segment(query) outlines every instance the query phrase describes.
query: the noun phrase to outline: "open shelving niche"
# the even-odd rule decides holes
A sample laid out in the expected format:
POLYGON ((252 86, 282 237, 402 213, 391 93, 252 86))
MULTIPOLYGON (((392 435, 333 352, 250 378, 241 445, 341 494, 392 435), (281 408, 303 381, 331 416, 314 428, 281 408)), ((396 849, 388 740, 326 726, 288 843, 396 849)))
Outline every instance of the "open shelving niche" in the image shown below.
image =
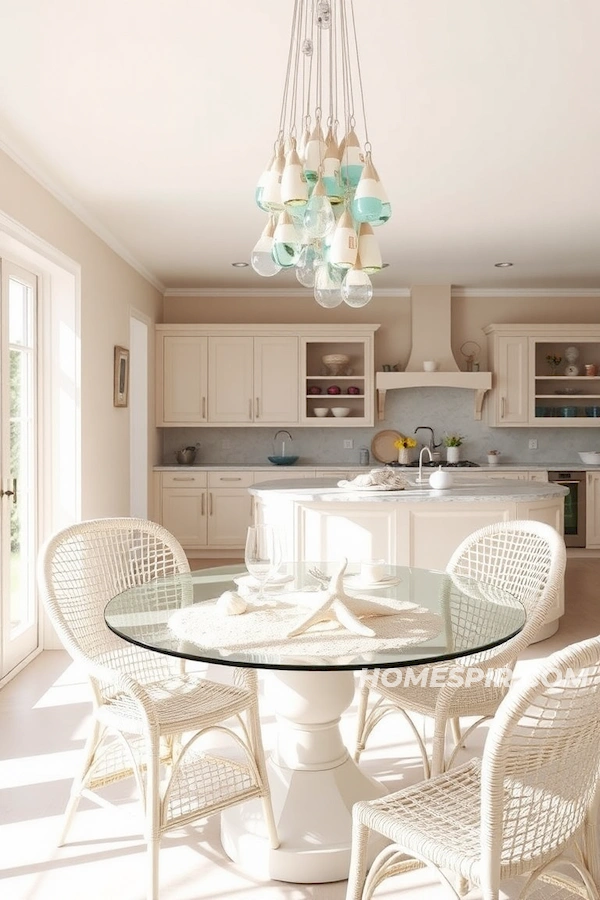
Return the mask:
POLYGON ((370 326, 369 333, 357 334, 353 339, 333 340, 325 336, 303 337, 301 356, 303 363, 304 404, 302 414, 302 423, 308 425, 334 427, 372 426, 374 422, 373 336, 376 326, 370 326), (323 356, 333 353, 345 354, 350 358, 346 368, 340 375, 330 375, 322 360, 323 356), (336 417, 330 412, 325 416, 317 416, 314 411, 317 407, 331 410, 335 407, 348 407, 351 413, 344 417, 336 417), (340 393, 328 394, 327 389, 334 386, 340 387, 340 393), (358 387, 360 394, 346 393, 350 386, 358 387), (308 392, 311 387, 320 387, 321 393, 315 394, 308 392))
POLYGON ((596 364, 600 368, 600 339, 593 340, 555 340, 549 341, 535 340, 533 350, 534 387, 532 416, 536 425, 547 426, 587 427, 600 425, 600 375, 592 376, 585 375, 585 364, 596 364), (574 347, 580 352, 576 364, 579 369, 579 374, 575 376, 564 375, 564 370, 569 363, 565 355, 568 347, 574 347), (549 365, 546 359, 548 355, 561 356, 561 362, 558 368, 560 374, 549 374, 549 365))

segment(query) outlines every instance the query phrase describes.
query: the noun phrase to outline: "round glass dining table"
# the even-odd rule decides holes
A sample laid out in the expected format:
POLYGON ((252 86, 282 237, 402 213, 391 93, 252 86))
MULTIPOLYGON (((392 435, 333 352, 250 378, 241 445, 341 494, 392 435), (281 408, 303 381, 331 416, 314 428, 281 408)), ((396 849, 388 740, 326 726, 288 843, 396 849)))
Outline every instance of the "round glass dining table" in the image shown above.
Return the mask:
POLYGON ((221 814, 221 837, 226 853, 254 875, 298 883, 330 882, 347 878, 351 840, 351 807, 355 801, 384 795, 385 788, 355 765, 343 741, 338 724, 355 696, 355 670, 365 670, 360 677, 384 678, 387 684, 400 684, 414 666, 443 663, 500 645, 516 635, 525 623, 525 610, 510 594, 491 585, 439 571, 387 565, 378 582, 365 582, 358 567, 349 566, 332 591, 339 563, 307 562, 283 564, 259 600, 255 580, 239 565, 222 566, 156 579, 123 592, 108 603, 104 615, 108 627, 123 639, 153 651, 211 664, 265 669, 265 690, 277 721, 277 736, 267 762, 273 804, 281 845, 276 851, 269 847, 258 800, 242 804, 221 814), (311 615, 316 623, 306 627, 311 615))

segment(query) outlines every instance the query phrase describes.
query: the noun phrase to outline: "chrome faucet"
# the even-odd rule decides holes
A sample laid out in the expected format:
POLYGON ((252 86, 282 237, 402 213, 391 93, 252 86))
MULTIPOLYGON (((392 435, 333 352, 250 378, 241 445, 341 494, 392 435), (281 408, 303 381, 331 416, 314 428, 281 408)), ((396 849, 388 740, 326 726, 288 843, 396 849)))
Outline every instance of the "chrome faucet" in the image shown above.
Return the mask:
MULTIPOLYGON (((273 441, 274 445, 280 435, 287 435, 291 442, 293 440, 292 436, 289 431, 285 430, 280 430, 276 432, 273 441)), ((285 439, 283 439, 281 446, 281 457, 285 457, 286 453, 285 452, 285 439)))
POLYGON ((431 454, 437 447, 441 446, 441 442, 439 443, 435 443, 435 437, 433 428, 426 426, 419 426, 415 429, 414 434, 415 434, 420 430, 428 430, 430 433, 430 438, 428 444, 428 448, 431 454))
POLYGON ((428 446, 424 445, 421 450, 419 456, 419 473, 416 480, 416 484, 422 484, 429 479, 423 479, 422 471, 423 463, 423 456, 424 452, 428 452, 430 462, 433 461, 433 454, 428 446))

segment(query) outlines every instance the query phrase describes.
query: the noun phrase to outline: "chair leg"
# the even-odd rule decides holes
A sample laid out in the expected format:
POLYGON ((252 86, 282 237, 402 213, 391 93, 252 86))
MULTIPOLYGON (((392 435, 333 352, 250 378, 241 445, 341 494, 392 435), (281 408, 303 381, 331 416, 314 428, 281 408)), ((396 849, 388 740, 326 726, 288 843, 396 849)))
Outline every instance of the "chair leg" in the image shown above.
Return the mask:
POLYGON ((461 745, 462 741, 462 737, 460 725, 460 720, 457 718, 451 718, 450 721, 452 735, 454 743, 457 748, 461 745))
POLYGON ((62 846, 65 841, 80 800, 82 791, 104 730, 94 718, 91 732, 86 742, 79 771, 72 782, 69 800, 63 818, 62 826, 58 838, 57 846, 62 846))
POLYGON ((352 833, 352 842, 349 875, 346 897, 346 900, 361 900, 367 872, 367 854, 369 833, 370 829, 358 821, 353 816, 352 833))
POLYGON ((161 833, 160 824, 160 740, 158 735, 151 734, 147 739, 146 789, 145 795, 146 834, 148 861, 148 877, 147 900, 159 900, 159 849, 161 833))
POLYGON ((253 707, 248 710, 247 719, 249 736, 251 744, 250 749, 254 759, 266 793, 261 800, 271 848, 276 849, 280 846, 280 842, 274 815, 264 753, 259 715, 258 703, 256 702, 253 707))
POLYGON ((367 710, 369 699, 369 687, 367 683, 362 683, 359 688, 359 692, 357 716, 357 722, 356 741, 354 757, 354 761, 358 763, 362 752, 365 748, 366 737, 365 734, 365 727, 367 710))

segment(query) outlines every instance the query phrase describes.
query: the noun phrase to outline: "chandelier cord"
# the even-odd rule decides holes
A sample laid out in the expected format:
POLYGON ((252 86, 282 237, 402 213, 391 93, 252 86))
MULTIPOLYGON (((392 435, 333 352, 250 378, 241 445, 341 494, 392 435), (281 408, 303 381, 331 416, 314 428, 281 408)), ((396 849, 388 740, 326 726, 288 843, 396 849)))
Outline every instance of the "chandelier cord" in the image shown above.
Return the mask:
POLYGON ((286 71, 279 123, 279 128, 278 141, 285 132, 285 125, 286 111, 288 107, 288 100, 290 84, 290 77, 294 47, 298 42, 297 36, 298 32, 299 4, 300 0, 295 0, 290 38, 286 71))
POLYGON ((354 9, 354 0, 350 0, 349 4, 351 13, 352 23, 352 30, 354 42, 354 46, 360 96, 365 134, 365 146, 370 146, 368 131, 363 85, 362 74, 356 29, 354 9))

